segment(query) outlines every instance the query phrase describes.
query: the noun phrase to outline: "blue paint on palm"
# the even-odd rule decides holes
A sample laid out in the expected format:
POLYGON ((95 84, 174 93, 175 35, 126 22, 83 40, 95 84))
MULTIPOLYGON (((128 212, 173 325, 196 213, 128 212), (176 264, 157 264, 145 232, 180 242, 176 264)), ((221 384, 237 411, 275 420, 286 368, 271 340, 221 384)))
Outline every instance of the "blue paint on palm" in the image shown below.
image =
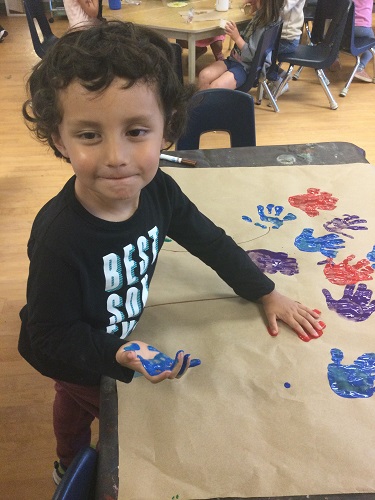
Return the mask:
MULTIPOLYGON (((155 357, 151 359, 144 359, 141 355, 137 355, 148 374, 152 376, 158 375, 165 371, 172 371, 178 361, 178 357, 182 350, 179 350, 176 354, 175 359, 171 358, 154 347, 149 345, 147 346, 148 350, 157 353, 155 357)), ((183 374, 186 369, 186 366, 190 356, 190 354, 185 354, 183 359, 183 363, 177 377, 183 374)), ((124 347, 124 351, 135 351, 140 350, 140 345, 136 343, 132 343, 124 347)), ((200 365, 201 361, 198 359, 192 359, 190 362, 190 367, 194 367, 200 365)))

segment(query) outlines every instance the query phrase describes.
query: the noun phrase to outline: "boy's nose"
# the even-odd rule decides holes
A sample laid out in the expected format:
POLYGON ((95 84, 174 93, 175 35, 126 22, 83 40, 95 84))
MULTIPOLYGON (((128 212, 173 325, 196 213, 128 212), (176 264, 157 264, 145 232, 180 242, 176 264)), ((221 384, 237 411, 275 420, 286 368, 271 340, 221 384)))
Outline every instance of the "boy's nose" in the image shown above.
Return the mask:
POLYGON ((116 167, 127 164, 129 160, 129 148, 126 144, 124 138, 114 138, 114 137, 106 141, 105 156, 105 161, 108 166, 116 167))

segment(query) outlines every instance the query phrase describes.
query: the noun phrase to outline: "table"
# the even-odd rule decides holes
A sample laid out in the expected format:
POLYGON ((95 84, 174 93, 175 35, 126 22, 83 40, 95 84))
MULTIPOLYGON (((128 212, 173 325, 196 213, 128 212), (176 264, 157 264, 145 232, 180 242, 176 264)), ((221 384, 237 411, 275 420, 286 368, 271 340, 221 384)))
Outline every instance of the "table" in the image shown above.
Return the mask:
MULTIPOLYGON (((354 144, 342 142, 328 142, 326 143, 318 143, 274 146, 262 146, 243 148, 229 148, 205 150, 179 151, 171 152, 172 155, 198 160, 197 167, 235 167, 247 165, 257 166, 272 165, 280 165, 280 155, 293 155, 296 165, 307 165, 312 162, 308 154, 313 155, 313 164, 320 165, 359 163, 368 163, 365 157, 365 152, 354 144)), ((96 496, 97 500, 110 499, 117 500, 118 482, 118 469, 117 398, 116 382, 111 379, 104 377, 101 386, 101 415, 99 431, 100 435, 100 445, 98 478, 96 496)), ((354 494, 296 496, 290 497, 274 497, 274 500, 287 499, 338 500, 342 499, 351 500, 374 500, 374 493, 352 493, 354 494)), ((167 166, 176 164, 163 161, 161 165, 167 166)))
MULTIPOLYGON (((321 143, 298 144, 269 146, 262 146, 235 148, 209 149, 204 149, 184 151, 176 151, 164 152, 170 155, 197 161, 195 168, 212 168, 246 166, 262 166, 267 165, 271 166, 286 165, 307 165, 311 164, 318 165, 326 165, 357 163, 366 163, 365 152, 360 148, 353 144, 345 142, 323 142, 321 143)), ((169 166, 176 165, 163 159, 160 163, 161 166, 169 166)), ((189 168, 183 165, 180 167, 189 168)))
POLYGON ((154 29, 168 38, 186 40, 188 43, 188 79, 192 84, 195 80, 195 65, 196 61, 195 52, 195 41, 219 35, 225 33, 219 26, 219 22, 221 18, 229 19, 240 24, 244 24, 249 21, 249 17, 239 9, 243 3, 241 0, 233 0, 231 9, 227 12, 215 12, 215 0, 190 0, 185 7, 178 8, 168 7, 166 0, 142 0, 141 5, 135 5, 123 3, 121 9, 117 10, 110 10, 107 5, 104 5, 103 12, 103 16, 109 20, 113 18, 131 22, 137 24, 144 25, 154 29), (214 10, 208 16, 212 20, 202 20, 198 21, 193 19, 192 23, 187 23, 180 13, 188 11, 189 9, 193 9, 198 12, 202 10, 214 10))

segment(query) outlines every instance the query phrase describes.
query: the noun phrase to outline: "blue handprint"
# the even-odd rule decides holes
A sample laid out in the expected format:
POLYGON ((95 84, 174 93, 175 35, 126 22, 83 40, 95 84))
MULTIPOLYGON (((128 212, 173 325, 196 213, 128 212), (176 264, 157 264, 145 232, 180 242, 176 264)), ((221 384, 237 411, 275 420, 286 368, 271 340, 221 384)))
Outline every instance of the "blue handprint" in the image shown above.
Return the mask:
POLYGON ((333 363, 328 365, 328 379, 331 389, 339 396, 347 398, 367 398, 372 396, 375 391, 374 385, 375 377, 375 353, 366 353, 360 356, 354 361, 352 365, 342 365, 343 353, 340 349, 335 348, 330 350, 333 363))
MULTIPOLYGON (((180 350, 177 352, 174 360, 154 347, 148 344, 147 349, 150 351, 158 353, 151 359, 144 359, 141 355, 137 355, 148 374, 152 376, 158 375, 165 371, 172 371, 178 361, 178 354, 184 351, 180 350)), ((140 345, 134 342, 130 344, 125 346, 124 349, 126 351, 135 351, 140 350, 140 345)), ((184 373, 190 354, 185 354, 183 359, 183 363, 181 368, 177 376, 178 377, 184 373)), ((194 367, 200 365, 201 361, 198 359, 192 359, 190 362, 190 367, 194 367)))
MULTIPOLYGON (((281 219, 278 217, 283 213, 284 207, 279 205, 269 204, 265 207, 259 204, 257 207, 258 213, 261 221, 270 223, 273 229, 279 229, 283 225, 284 221, 295 220, 296 216, 292 213, 288 213, 281 219), (264 214, 266 208, 269 215, 264 214), (270 215, 274 212, 274 216, 270 215)), ((256 222, 255 225, 264 229, 265 229, 269 226, 256 222)), ((248 222, 252 222, 251 218, 247 216, 242 216, 242 219, 248 222)))
MULTIPOLYGON (((272 229, 277 229, 283 225, 284 221, 295 220, 296 216, 291 213, 287 213, 281 220, 279 217, 282 213, 285 207, 281 206, 272 204, 267 204, 266 208, 269 215, 265 215, 264 208, 261 204, 257 206, 258 211, 261 221, 268 222, 272 224, 272 229), (273 210, 275 215, 276 216, 271 216, 273 210)), ((258 225, 263 228, 268 227, 259 223, 255 223, 255 225, 258 225)))
POLYGON ((328 308, 336 311, 339 315, 351 320, 358 322, 367 320, 375 310, 375 301, 371 301, 373 292, 367 288, 366 284, 360 282, 355 293, 355 285, 346 285, 344 291, 342 298, 338 300, 334 300, 327 289, 323 289, 322 291, 325 297, 328 308))
POLYGON ((366 256, 369 261, 374 262, 374 264, 372 264, 372 267, 375 268, 375 244, 372 249, 366 256))
POLYGON ((305 228, 300 235, 296 237, 294 243, 297 248, 302 251, 309 252, 321 252, 324 256, 329 257, 336 257, 338 250, 345 247, 345 241, 336 234, 328 234, 321 237, 314 238, 313 233, 314 229, 310 228, 305 228))

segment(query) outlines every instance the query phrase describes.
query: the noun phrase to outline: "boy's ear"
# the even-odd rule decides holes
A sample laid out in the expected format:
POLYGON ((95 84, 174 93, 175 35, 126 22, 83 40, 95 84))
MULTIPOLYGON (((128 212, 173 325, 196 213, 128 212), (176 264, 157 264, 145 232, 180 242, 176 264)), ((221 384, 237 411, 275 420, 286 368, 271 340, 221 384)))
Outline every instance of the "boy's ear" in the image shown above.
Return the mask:
POLYGON ((65 158, 69 158, 69 156, 66 148, 59 133, 57 132, 58 133, 53 133, 51 136, 54 144, 55 146, 58 150, 65 158))

